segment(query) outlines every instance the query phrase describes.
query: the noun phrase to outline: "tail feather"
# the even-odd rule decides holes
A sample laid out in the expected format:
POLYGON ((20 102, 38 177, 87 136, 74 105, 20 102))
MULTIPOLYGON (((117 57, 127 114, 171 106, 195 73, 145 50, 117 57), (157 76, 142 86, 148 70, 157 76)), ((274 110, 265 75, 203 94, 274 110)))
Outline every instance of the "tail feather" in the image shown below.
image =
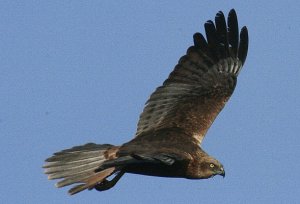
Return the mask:
POLYGON ((98 183, 102 181, 107 177, 114 173, 115 169, 113 166, 112 168, 106 169, 92 176, 85 179, 84 180, 84 184, 82 184, 75 186, 69 190, 69 194, 72 195, 73 195, 82 191, 86 189, 91 189, 98 183))
POLYGON ((80 175, 86 173, 93 173, 94 171, 100 165, 95 165, 89 168, 88 168, 84 166, 81 168, 75 168, 64 171, 59 172, 51 173, 48 175, 48 179, 52 180, 55 179, 66 178, 72 176, 80 175))
POLYGON ((99 157, 98 157, 87 159, 81 161, 65 162, 67 163, 61 162, 49 163, 43 167, 48 169, 45 170, 45 173, 49 174, 51 173, 55 173, 61 171, 65 171, 67 169, 74 167, 76 165, 77 167, 81 167, 81 166, 95 163, 104 158, 103 157, 103 156, 99 157))
POLYGON ((94 171, 97 169, 106 161, 115 158, 118 147, 111 145, 106 144, 102 145, 92 144, 94 143, 87 143, 89 144, 74 147, 70 149, 64 150, 56 153, 50 158, 46 159, 46 163, 43 167, 50 180, 64 178, 56 184, 57 187, 61 187, 73 184, 79 183, 79 184, 70 189, 69 193, 72 195, 86 189, 92 189, 96 184, 101 182, 116 171, 115 167, 104 169, 99 172, 94 171))
POLYGON ((85 179, 89 177, 93 172, 86 172, 84 173, 78 174, 74 176, 71 176, 67 177, 60 181, 55 184, 55 186, 59 188, 62 187, 70 185, 75 183, 79 183, 81 182, 85 179))
POLYGON ((89 171, 95 169, 101 165, 102 164, 98 161, 94 161, 86 164, 80 165, 76 165, 78 164, 73 165, 63 166, 51 167, 45 170, 45 174, 49 174, 49 179, 55 179, 73 175, 89 171))

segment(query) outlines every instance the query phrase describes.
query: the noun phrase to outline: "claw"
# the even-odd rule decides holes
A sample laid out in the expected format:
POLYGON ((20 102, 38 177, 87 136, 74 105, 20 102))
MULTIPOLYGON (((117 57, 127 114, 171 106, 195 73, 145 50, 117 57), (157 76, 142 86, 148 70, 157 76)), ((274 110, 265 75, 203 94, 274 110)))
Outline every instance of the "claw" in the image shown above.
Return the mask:
POLYGON ((113 179, 109 181, 106 179, 105 179, 100 183, 99 183, 94 186, 95 190, 100 191, 104 191, 109 189, 115 186, 115 185, 119 180, 119 179, 126 173, 122 171, 118 173, 113 179))

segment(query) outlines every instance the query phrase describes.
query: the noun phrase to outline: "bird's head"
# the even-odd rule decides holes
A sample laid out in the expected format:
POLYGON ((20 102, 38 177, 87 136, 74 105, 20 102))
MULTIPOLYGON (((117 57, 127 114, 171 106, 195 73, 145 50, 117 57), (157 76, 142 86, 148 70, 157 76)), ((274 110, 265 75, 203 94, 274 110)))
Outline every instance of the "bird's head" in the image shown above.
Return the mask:
POLYGON ((202 160, 201 160, 198 173, 199 177, 204 179, 206 178, 210 178, 216 175, 220 175, 224 177, 223 178, 225 177, 225 171, 223 165, 217 160, 211 157, 207 157, 202 160))
POLYGON ((223 166, 219 161, 212 157, 208 157, 201 162, 200 167, 203 173, 204 178, 209 178, 214 176, 217 175, 223 176, 224 179, 225 175, 225 171, 223 166))

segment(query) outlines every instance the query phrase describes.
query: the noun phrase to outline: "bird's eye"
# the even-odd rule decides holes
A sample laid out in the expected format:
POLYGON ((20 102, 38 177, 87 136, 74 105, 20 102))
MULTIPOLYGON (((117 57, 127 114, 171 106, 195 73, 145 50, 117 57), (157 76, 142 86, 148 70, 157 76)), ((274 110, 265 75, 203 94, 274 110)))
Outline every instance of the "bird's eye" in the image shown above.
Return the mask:
POLYGON ((214 168, 215 165, 211 163, 210 166, 212 168, 214 168))

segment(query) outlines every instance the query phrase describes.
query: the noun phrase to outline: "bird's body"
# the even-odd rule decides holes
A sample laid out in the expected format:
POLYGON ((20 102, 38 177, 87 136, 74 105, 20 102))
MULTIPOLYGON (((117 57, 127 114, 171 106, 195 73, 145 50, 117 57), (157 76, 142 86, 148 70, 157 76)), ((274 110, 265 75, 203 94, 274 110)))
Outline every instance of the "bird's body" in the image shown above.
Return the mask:
POLYGON ((194 44, 180 60, 162 86, 158 87, 147 102, 141 115, 135 137, 130 141, 120 146, 116 146, 107 144, 101 145, 91 143, 58 152, 48 159, 44 167, 49 179, 64 178, 56 184, 58 188, 76 183, 80 184, 70 189, 69 193, 74 194, 86 189, 107 190, 114 186, 125 173, 130 173, 154 176, 169 177, 176 177, 192 179, 204 179, 219 175, 225 176, 223 165, 204 151, 200 145, 207 131, 232 94, 236 85, 238 74, 245 61, 248 47, 248 35, 246 27, 243 27, 239 36, 238 24, 235 11, 231 10, 228 16, 228 27, 222 12, 218 12, 215 19, 215 25, 211 20, 205 23, 207 42, 201 33, 194 34, 194 44), (106 178, 114 174, 116 176, 109 181, 106 178))
MULTIPOLYGON (((161 156, 165 156, 165 159, 169 159, 170 162, 175 162, 171 165, 165 165, 162 161, 162 163, 149 162, 149 164, 145 163, 141 169, 141 165, 130 166, 126 171, 127 172, 146 175, 168 177, 191 177, 192 173, 187 173, 188 168, 190 163, 194 162, 194 159, 201 158, 200 154, 204 153, 196 142, 192 140, 189 141, 184 139, 186 135, 178 129, 163 129, 153 133, 148 133, 152 136, 144 135, 136 138, 127 143, 123 144, 119 149, 118 156, 129 155, 144 155, 150 158, 161 156), (186 141, 181 143, 180 147, 176 148, 179 141, 186 141), (193 158, 193 155, 200 155, 195 158, 193 158)), ((155 158, 158 160, 160 158, 155 158)))

